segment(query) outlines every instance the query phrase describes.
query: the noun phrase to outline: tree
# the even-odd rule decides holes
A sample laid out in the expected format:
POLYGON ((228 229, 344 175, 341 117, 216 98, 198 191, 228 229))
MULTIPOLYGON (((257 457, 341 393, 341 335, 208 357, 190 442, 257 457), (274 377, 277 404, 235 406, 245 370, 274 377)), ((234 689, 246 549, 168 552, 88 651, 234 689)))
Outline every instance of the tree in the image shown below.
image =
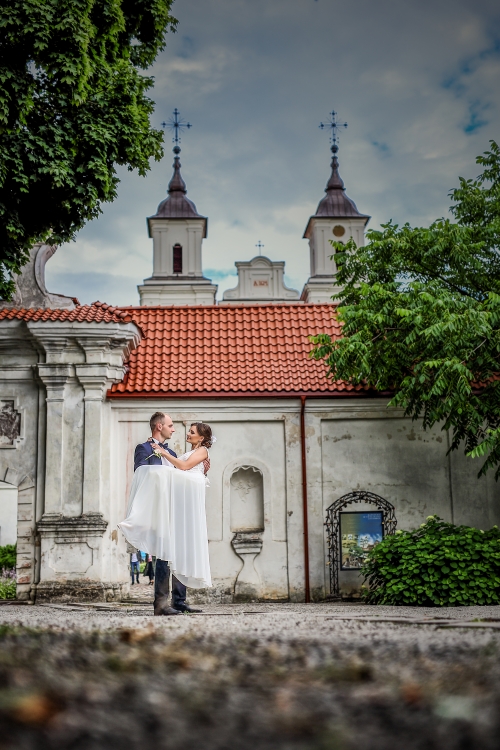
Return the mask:
POLYGON ((400 227, 390 222, 382 226, 382 231, 368 231, 366 247, 357 247, 351 239, 347 244, 333 243, 338 270, 337 279, 344 290, 334 298, 339 301, 338 315, 343 324, 343 338, 334 342, 326 333, 311 338, 314 348, 310 355, 317 360, 326 360, 328 377, 358 384, 363 382, 379 391, 392 391, 390 405, 402 407, 412 419, 422 418, 424 429, 438 423, 452 433, 451 451, 464 444, 467 455, 486 457, 478 475, 485 474, 489 468, 496 467, 495 478, 500 476, 500 148, 492 140, 491 149, 476 159, 484 170, 476 180, 460 179, 459 187, 451 191, 453 221, 442 218, 427 228, 400 227))
POLYGON ((151 65, 165 45, 165 32, 175 30, 177 22, 169 13, 173 0, 11 0, 0 7, 0 296, 9 299, 14 287, 10 275, 18 272, 28 259, 28 251, 37 240, 57 244, 71 240, 82 226, 101 212, 101 204, 116 197, 118 181, 115 165, 125 165, 143 175, 148 171, 151 157, 159 160, 163 155, 161 131, 152 129, 149 120, 154 104, 145 94, 154 80, 139 72, 151 65))

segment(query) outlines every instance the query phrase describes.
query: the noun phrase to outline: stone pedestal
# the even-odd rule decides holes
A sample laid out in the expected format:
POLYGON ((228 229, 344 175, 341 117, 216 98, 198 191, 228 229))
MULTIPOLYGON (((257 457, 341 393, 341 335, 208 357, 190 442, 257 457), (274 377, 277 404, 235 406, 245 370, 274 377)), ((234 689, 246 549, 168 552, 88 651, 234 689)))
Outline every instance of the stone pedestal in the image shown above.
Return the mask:
POLYGON ((61 514, 51 513, 44 515, 38 523, 37 528, 41 541, 41 580, 36 587, 36 601, 120 601, 124 584, 116 582, 107 582, 102 580, 103 537, 108 525, 101 513, 87 513, 77 517, 65 517, 61 514))
POLYGON ((261 533, 243 532, 237 532, 231 542, 234 550, 243 562, 243 566, 238 575, 235 583, 234 598, 234 602, 252 601, 260 598, 261 594, 261 582, 254 565, 255 559, 262 549, 263 544, 261 533))

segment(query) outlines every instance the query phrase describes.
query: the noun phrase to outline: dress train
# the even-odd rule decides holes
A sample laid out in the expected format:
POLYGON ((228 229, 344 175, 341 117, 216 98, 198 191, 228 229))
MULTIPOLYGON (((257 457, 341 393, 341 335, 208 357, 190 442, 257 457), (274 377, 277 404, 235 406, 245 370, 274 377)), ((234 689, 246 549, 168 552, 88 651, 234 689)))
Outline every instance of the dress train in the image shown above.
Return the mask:
MULTIPOLYGON (((211 587, 211 580, 205 507, 205 492, 206 480, 202 466, 186 471, 179 470, 169 466, 141 466, 136 470, 131 487, 127 518, 118 525, 128 542, 136 548, 169 562, 173 573, 180 582, 191 588, 211 587)), ((180 458, 189 457, 190 452, 180 458)))

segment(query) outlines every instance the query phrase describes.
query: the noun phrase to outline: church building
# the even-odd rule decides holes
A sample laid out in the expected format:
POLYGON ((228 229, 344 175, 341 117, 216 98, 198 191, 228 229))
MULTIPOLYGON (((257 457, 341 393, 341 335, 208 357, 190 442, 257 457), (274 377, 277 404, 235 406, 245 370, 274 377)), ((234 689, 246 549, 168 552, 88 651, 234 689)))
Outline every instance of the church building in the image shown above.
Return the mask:
POLYGON ((18 538, 18 598, 42 601, 120 601, 128 592, 129 580, 127 544, 116 526, 125 516, 133 469, 134 446, 149 436, 149 416, 158 409, 171 415, 176 430, 169 447, 182 454, 191 421, 208 421, 218 439, 211 451, 210 485, 206 503, 213 588, 192 593, 191 601, 319 601, 332 594, 358 596, 361 583, 356 564, 337 558, 344 542, 327 512, 332 506, 367 513, 383 508, 401 528, 416 528, 432 513, 455 523, 487 528, 500 521, 500 492, 492 474, 477 480, 478 464, 457 451, 448 454, 450 435, 438 427, 426 431, 387 404, 389 399, 366 388, 327 380, 325 364, 308 359, 311 334, 342 335, 330 297, 338 289, 330 239, 353 239, 362 246, 368 218, 346 194, 334 143, 330 177, 315 214, 304 221, 310 256, 310 275, 301 291, 286 287, 284 263, 261 256, 236 262, 238 284, 216 301, 217 287, 203 273, 203 239, 207 236, 208 220, 187 196, 177 145, 174 151, 174 171, 166 197, 147 221, 153 252, 152 274, 138 286, 140 305, 116 308, 100 302, 82 306, 74 299, 47 292, 43 269, 56 248, 37 244, 17 281, 14 301, 0 305, 0 544, 18 538), (17 524, 6 510, 17 507, 17 524))

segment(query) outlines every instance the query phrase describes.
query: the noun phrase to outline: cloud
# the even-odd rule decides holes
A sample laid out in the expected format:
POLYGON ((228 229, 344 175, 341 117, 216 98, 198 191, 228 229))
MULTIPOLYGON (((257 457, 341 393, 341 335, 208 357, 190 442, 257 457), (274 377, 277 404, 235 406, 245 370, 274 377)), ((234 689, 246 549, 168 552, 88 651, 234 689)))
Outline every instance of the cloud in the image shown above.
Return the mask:
MULTIPOLYGON (((287 284, 300 290, 309 275, 309 248, 302 234, 322 195, 331 170, 328 137, 317 128, 333 108, 349 126, 342 136, 339 167, 348 193, 362 212, 371 215, 371 228, 389 219, 423 226, 448 212, 448 191, 458 183, 458 176, 475 177, 480 170, 474 159, 487 148, 489 138, 498 138, 500 119, 500 6, 490 0, 443 0, 439 1, 356 0, 348 4, 335 0, 251 0, 178 0, 175 11, 180 24, 153 68, 156 111, 152 121, 158 127, 177 108, 194 127, 182 137, 182 174, 199 212, 209 217, 208 236, 202 249, 206 276, 217 278, 220 297, 225 285, 234 286, 234 261, 253 258, 259 238, 272 259, 286 261, 287 284)), ((144 179, 121 168, 118 199, 80 233, 75 244, 61 249, 48 265, 61 282, 75 285, 66 292, 83 297, 99 284, 87 278, 86 273, 109 275, 105 300, 114 303, 130 294, 130 303, 137 300, 135 286, 152 273, 152 241, 147 237, 146 220, 164 197, 171 172, 170 138, 166 137, 166 156, 144 179)))
POLYGON ((105 301, 117 305, 123 305, 138 304, 137 282, 133 279, 125 276, 121 276, 111 273, 89 272, 84 273, 54 272, 47 274, 47 285, 51 292, 65 294, 69 296, 77 296, 81 304, 90 304, 95 301, 105 301))
POLYGON ((464 126, 464 132, 468 134, 473 133, 481 128, 485 127, 489 121, 483 117, 483 113, 490 109, 490 104, 483 104, 477 100, 469 105, 469 117, 467 122, 464 126))
POLYGON ((187 59, 193 56, 195 49, 195 44, 193 38, 185 34, 182 38, 182 42, 180 47, 177 51, 177 56, 182 58, 187 59))
POLYGON ((212 279, 216 283, 222 280, 229 278, 236 281, 237 275, 234 269, 218 269, 208 268, 204 270, 204 275, 212 279))

